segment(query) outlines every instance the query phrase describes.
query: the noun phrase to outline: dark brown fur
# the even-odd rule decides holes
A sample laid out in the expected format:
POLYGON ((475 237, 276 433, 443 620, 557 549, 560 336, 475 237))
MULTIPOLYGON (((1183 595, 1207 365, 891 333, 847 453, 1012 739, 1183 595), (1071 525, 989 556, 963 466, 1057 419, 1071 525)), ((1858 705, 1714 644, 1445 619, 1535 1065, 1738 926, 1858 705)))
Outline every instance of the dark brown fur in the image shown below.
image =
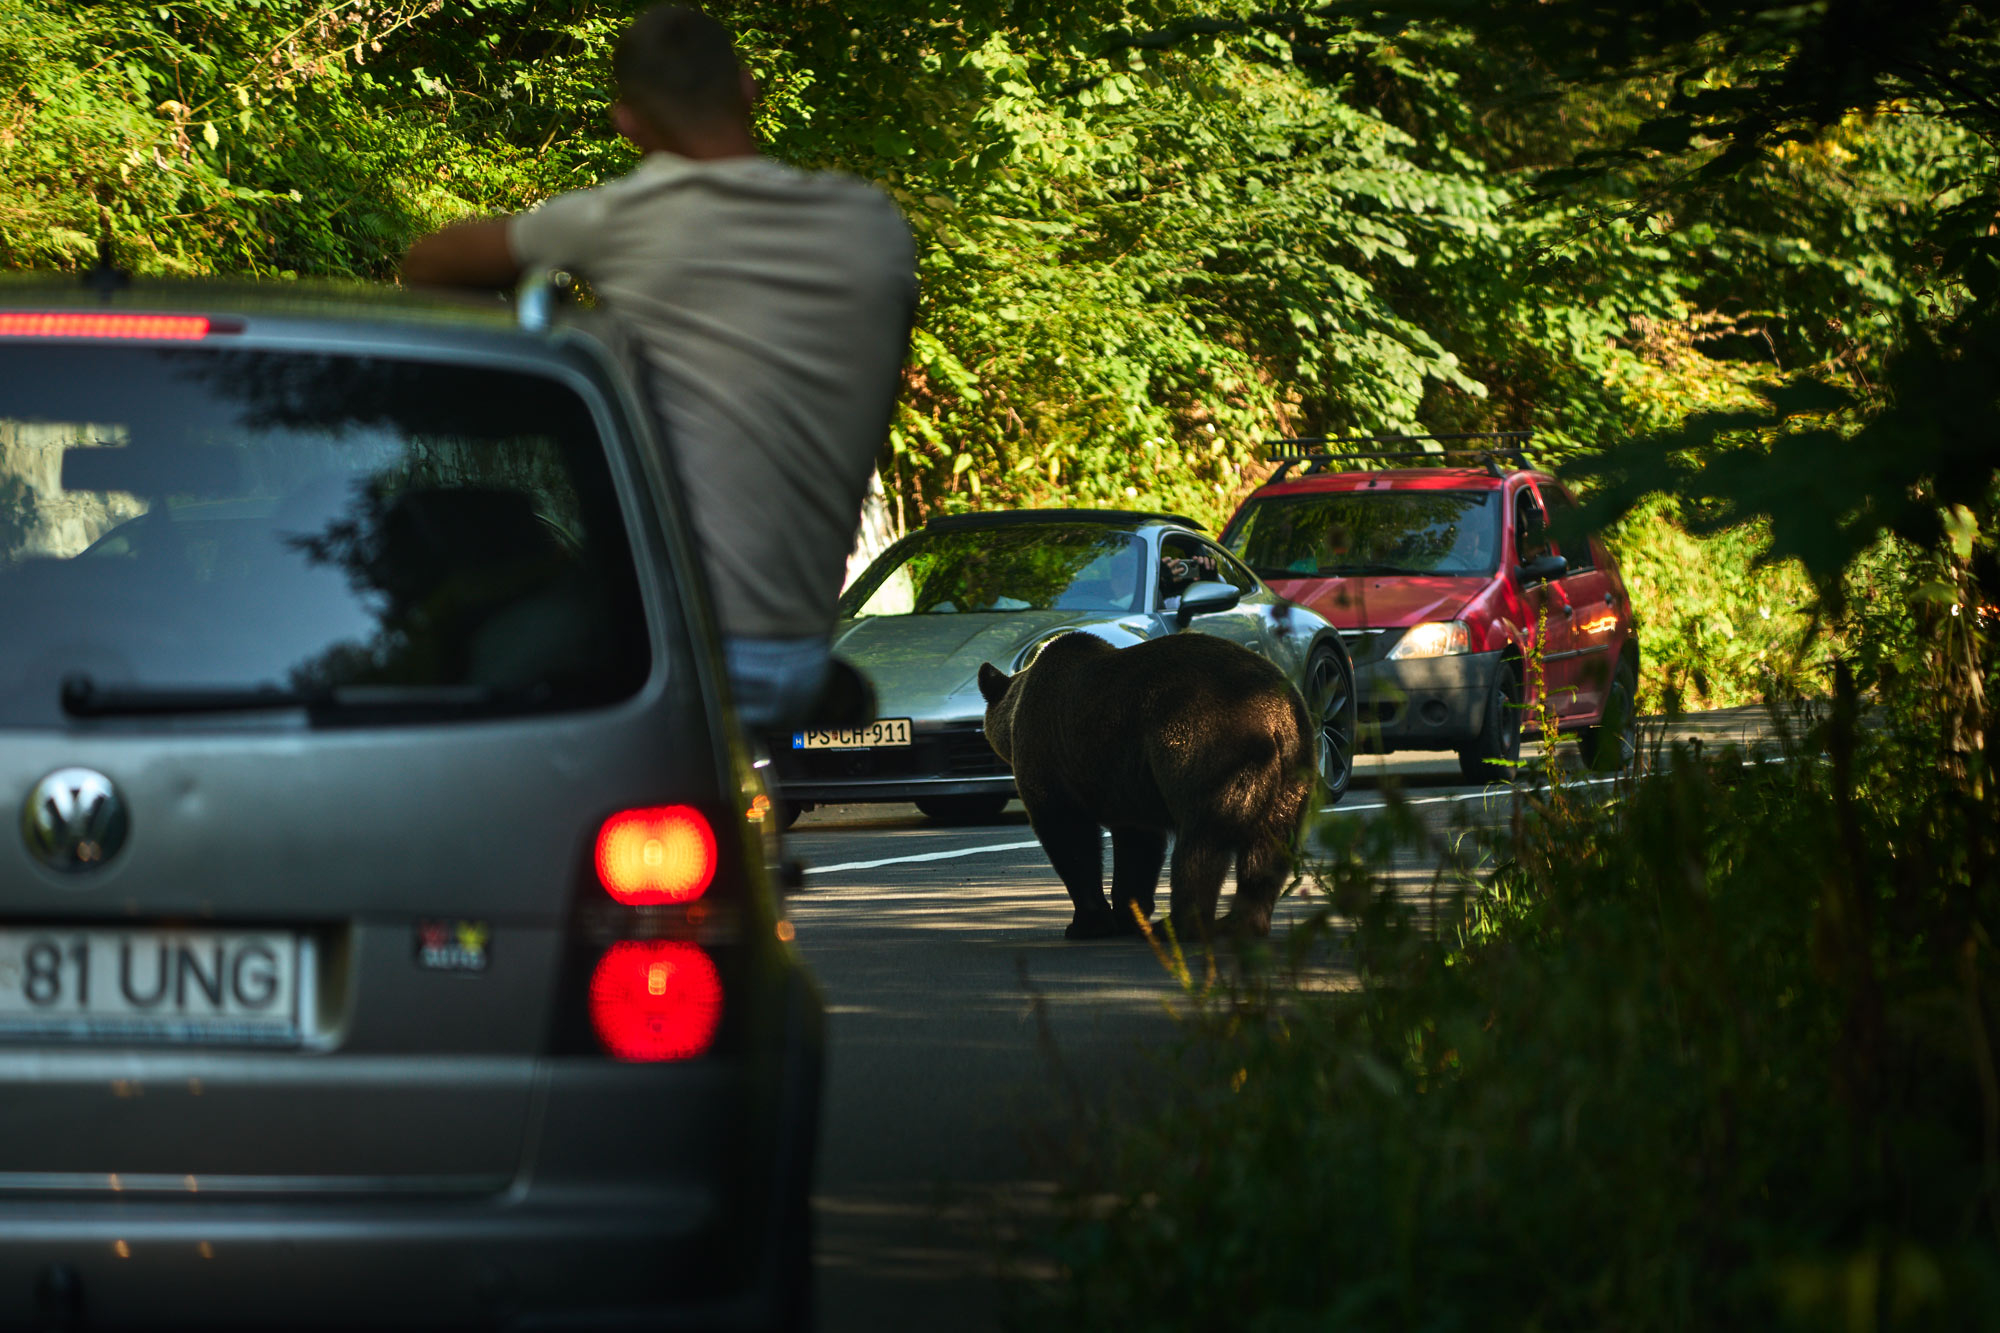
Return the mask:
POLYGON ((1294 840, 1312 788, 1311 727, 1303 700, 1277 667, 1241 646, 1208 635, 1182 634, 1118 650, 1090 634, 1070 633, 1052 641, 1026 669, 1012 677, 987 664, 979 672, 988 741, 1010 766, 1035 831, 1076 906, 1067 937, 1084 938, 1136 932, 1133 905, 1150 917, 1169 832, 1174 835, 1170 912, 1177 932, 1209 932, 1232 857, 1239 884, 1225 927, 1267 935, 1276 900, 1288 876, 1294 840), (1112 899, 1104 897, 1101 841, 1104 828, 1112 830, 1112 899))

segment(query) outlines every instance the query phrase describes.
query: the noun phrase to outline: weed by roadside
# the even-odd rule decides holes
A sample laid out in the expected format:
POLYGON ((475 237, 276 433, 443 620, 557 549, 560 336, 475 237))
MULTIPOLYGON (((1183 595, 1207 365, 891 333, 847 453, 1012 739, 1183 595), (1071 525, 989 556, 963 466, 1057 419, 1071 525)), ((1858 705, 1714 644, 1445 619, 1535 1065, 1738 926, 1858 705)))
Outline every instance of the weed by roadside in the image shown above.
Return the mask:
POLYGON ((1428 835, 1406 806, 1368 823, 1337 817, 1303 886, 1317 905, 1305 926, 1213 987, 1190 975, 1175 1092, 1150 1114, 1100 1126, 1067 1182, 1069 1206, 1045 1238, 1053 1269, 1028 1317, 1034 1327, 1186 1330, 1825 1327, 1852 1329, 2000 1327, 2000 1089, 1993 1068, 1996 907, 1976 858, 1988 840, 1930 733, 1911 725, 1858 735, 1850 689, 1840 707, 1766 763, 1683 750, 1609 801, 1530 798, 1508 828, 1466 831, 1427 850, 1438 869, 1414 887, 1392 873, 1397 851, 1428 835), (1332 994, 1293 984, 1289 963, 1328 935, 1353 953, 1360 989, 1332 994))

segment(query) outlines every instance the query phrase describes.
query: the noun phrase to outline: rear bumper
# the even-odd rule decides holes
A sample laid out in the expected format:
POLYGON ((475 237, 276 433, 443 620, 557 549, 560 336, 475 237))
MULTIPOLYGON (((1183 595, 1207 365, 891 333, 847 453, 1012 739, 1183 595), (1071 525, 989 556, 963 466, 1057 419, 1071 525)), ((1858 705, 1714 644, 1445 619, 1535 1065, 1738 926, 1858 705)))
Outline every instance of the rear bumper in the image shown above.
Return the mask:
POLYGON ((1478 739, 1486 720, 1487 693, 1500 658, 1498 651, 1402 661, 1379 661, 1356 666, 1357 685, 1360 696, 1359 722, 1364 749, 1464 749, 1478 739))
POLYGON ((66 1323, 47 1297, 54 1274, 66 1272, 74 1283, 85 1326, 169 1328, 416 1327, 504 1327, 583 1319, 587 1326, 757 1327, 769 1303, 753 1290, 719 1290, 710 1264, 742 1270, 741 1257, 717 1254, 715 1202, 701 1191, 636 1190, 537 1202, 523 1191, 482 1201, 312 1204, 201 1202, 0 1206, 0 1283, 6 1327, 66 1323))
POLYGON ((767 1329, 779 1326, 788 1302, 810 1297, 794 1259, 810 1230, 806 1210, 818 1125, 824 1011, 811 981, 792 969, 773 1044, 762 1054, 650 1067, 587 1058, 544 1061, 529 1151, 511 1185, 492 1194, 371 1196, 175 1193, 163 1188, 0 1198, 0 1328, 440 1328, 767 1329))

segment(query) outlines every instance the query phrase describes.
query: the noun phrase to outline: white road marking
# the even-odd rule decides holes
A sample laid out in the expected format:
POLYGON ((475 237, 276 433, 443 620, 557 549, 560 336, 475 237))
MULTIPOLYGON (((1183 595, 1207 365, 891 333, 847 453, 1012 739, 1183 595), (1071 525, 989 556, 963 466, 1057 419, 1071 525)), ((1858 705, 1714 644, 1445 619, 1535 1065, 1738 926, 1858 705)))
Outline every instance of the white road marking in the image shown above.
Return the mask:
MULTIPOLYGON (((823 866, 806 866, 802 873, 809 876, 875 869, 895 865, 939 861, 972 856, 1040 848, 1039 840, 1029 840, 891 857, 823 866)), ((1505 794, 1509 789, 1496 788, 1477 792, 1408 800, 1404 804, 1417 805, 1477 799, 1505 794)), ((1387 808, 1387 803, 1378 803, 1324 807, 1322 813, 1380 809, 1387 808)), ((1596 779, 1591 782, 1609 781, 1614 779, 1596 779)), ((1110 837, 1108 829, 1103 836, 1110 837)))
MULTIPOLYGON (((809 876, 875 869, 893 865, 939 861, 979 855, 1040 848, 1039 840, 1028 840, 822 866, 806 866, 802 873, 809 876)), ((1412 806, 1488 799, 1514 794, 1511 786, 1493 785, 1476 791, 1424 798, 1408 798, 1398 803, 1412 806)), ((1320 813, 1342 813, 1389 808, 1389 801, 1321 807, 1320 813)), ((1630 779, 1624 774, 1603 777, 1570 779, 1561 784, 1566 787, 1607 785, 1630 779)), ((1745 764, 1782 762, 1785 756, 1771 756, 1765 758, 1746 760, 1745 764)))
POLYGON ((893 865, 946 860, 975 855, 1039 848, 1041 844, 1036 839, 1002 844, 992 844, 945 851, 933 852, 824 866, 806 866, 802 873, 808 876, 874 869, 893 865))
MULTIPOLYGON (((1425 798, 1407 798, 1398 803, 1404 805, 1423 805, 1477 800, 1512 795, 1515 789, 1511 786, 1493 785, 1477 791, 1425 798)), ((1342 804, 1320 808, 1320 813, 1339 813, 1390 808, 1388 801, 1363 804, 1342 804)), ((1564 782, 1563 787, 1603 785, 1620 781, 1620 776, 1586 779, 1571 779, 1564 782)))

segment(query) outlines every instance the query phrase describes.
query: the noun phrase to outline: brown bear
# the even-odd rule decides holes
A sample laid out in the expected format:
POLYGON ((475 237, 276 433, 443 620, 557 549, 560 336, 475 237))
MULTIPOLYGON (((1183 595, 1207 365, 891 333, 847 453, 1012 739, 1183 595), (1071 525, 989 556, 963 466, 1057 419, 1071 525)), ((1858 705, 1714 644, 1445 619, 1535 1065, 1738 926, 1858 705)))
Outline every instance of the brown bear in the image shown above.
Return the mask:
POLYGON ((1237 862, 1238 888, 1225 928, 1266 935, 1313 785, 1313 733, 1303 699, 1277 667, 1242 646, 1209 635, 1183 634, 1119 648, 1077 631, 1054 639, 1013 678, 985 663, 977 679, 986 702, 986 736, 998 755, 1011 766, 1034 830, 1073 900, 1075 913, 1065 933, 1072 940, 1138 932, 1133 906, 1149 918, 1170 831, 1174 836, 1170 911, 1177 934, 1209 932, 1232 856, 1237 862), (1102 833, 1112 831, 1112 898, 1107 904, 1102 883, 1102 833))

